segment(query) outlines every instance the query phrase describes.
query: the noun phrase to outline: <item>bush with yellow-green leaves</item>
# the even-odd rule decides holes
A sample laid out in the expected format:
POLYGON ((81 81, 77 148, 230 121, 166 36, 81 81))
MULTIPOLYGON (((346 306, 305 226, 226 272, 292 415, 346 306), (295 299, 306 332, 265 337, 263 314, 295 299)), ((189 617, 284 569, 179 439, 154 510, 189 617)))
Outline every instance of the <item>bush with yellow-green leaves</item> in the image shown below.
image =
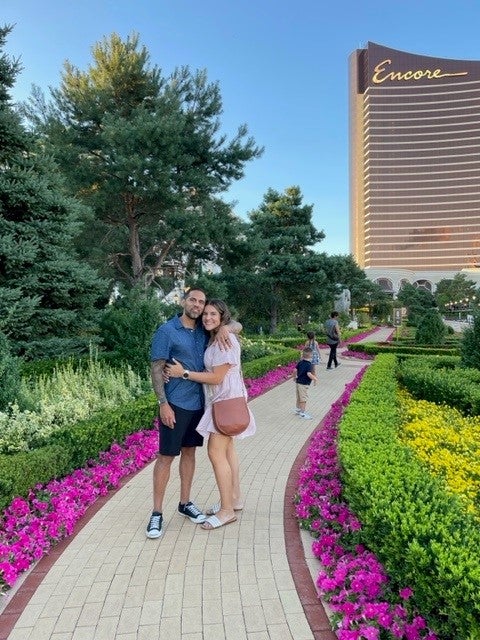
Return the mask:
POLYGON ((399 399, 399 384, 396 378, 397 360, 394 355, 378 355, 367 371, 358 390, 352 397, 339 426, 339 449, 342 468, 343 497, 362 524, 361 530, 352 537, 352 544, 363 544, 375 554, 386 569, 393 592, 407 584, 413 591, 412 602, 441 639, 480 639, 480 560, 478 556, 480 545, 480 531, 477 520, 466 509, 464 500, 447 489, 443 477, 429 471, 427 466, 401 438, 404 414, 399 399))
POLYGON ((416 400, 403 390, 399 395, 402 411, 403 423, 400 432, 400 440, 411 448, 419 459, 426 464, 432 473, 444 480, 447 490, 460 497, 468 513, 480 518, 480 416, 465 416, 455 408, 422 400, 416 400))

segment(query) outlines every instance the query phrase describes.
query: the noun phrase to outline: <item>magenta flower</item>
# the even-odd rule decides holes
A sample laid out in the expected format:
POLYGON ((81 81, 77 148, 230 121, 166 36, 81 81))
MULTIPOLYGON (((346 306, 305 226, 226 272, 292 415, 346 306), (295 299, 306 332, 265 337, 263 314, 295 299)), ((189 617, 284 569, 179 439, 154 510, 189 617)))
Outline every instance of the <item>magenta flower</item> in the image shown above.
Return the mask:
POLYGON ((118 486, 122 477, 141 468, 156 455, 158 448, 158 436, 155 430, 146 430, 127 437, 123 445, 114 444, 109 451, 101 454, 99 462, 92 463, 83 469, 77 470, 61 480, 53 480, 45 485, 36 485, 27 498, 15 498, 0 519, 0 585, 2 589, 13 586, 21 573, 46 554, 56 542, 72 533, 76 523, 86 510, 99 496, 107 493, 110 489, 118 486))
POLYGON ((341 398, 333 404, 321 427, 311 438, 306 460, 299 474, 298 492, 296 499, 296 512, 302 526, 308 529, 315 539, 312 544, 313 553, 323 565, 317 579, 317 585, 320 596, 328 602, 338 621, 336 631, 338 638, 344 640, 380 640, 382 629, 389 633, 391 637, 406 640, 436 640, 436 635, 428 629, 424 619, 407 604, 413 592, 408 586, 400 590, 398 602, 392 604, 386 600, 388 577, 376 556, 361 545, 356 545, 353 551, 348 549, 345 536, 361 529, 361 524, 342 499, 337 447, 337 426, 354 390, 360 382, 365 370, 364 368, 346 388, 341 398))
MULTIPOLYGON (((128 436, 122 444, 114 443, 108 451, 100 454, 98 460, 60 480, 53 480, 45 485, 37 484, 30 492, 27 498, 15 498, 0 518, 0 592, 14 585, 21 573, 30 568, 32 564, 48 553, 55 543, 73 533, 75 525, 91 504, 114 488, 118 487, 123 477, 142 468, 155 457, 158 451, 158 418, 154 418, 152 430, 139 431, 128 436)), ((295 363, 278 368, 257 379, 245 380, 251 399, 257 396, 290 377, 295 363)), ((308 518, 310 513, 308 509, 304 511, 304 517, 308 518)), ((297 516, 302 517, 300 508, 297 516)))

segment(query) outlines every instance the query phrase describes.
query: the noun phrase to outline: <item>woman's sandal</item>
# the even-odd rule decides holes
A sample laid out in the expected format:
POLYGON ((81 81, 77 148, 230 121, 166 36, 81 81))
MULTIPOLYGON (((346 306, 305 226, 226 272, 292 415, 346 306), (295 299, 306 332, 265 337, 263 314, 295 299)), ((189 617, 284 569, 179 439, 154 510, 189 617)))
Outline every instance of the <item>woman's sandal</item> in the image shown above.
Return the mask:
MULTIPOLYGON (((209 508, 205 511, 206 515, 208 516, 212 516, 217 514, 221 509, 221 504, 219 503, 215 503, 209 508)), ((234 507, 234 511, 239 511, 243 510, 243 504, 242 506, 234 507)))
POLYGON ((203 529, 208 530, 212 530, 226 525, 235 522, 237 519, 236 515, 226 521, 221 521, 216 515, 212 515, 205 520, 200 526, 203 529))

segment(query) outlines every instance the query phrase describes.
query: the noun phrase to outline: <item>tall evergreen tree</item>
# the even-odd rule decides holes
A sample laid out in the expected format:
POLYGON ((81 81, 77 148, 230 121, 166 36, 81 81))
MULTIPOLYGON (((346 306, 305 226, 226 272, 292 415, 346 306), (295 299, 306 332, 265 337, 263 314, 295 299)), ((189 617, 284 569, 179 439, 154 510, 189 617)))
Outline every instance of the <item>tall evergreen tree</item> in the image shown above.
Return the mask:
POLYGON ((233 181, 242 177, 245 163, 262 154, 243 125, 230 141, 219 133, 222 102, 218 84, 208 82, 205 71, 191 72, 188 67, 176 69, 169 77, 164 77, 157 66, 151 67, 148 52, 135 33, 123 42, 117 34, 93 46, 93 65, 83 72, 66 62, 60 87, 52 92, 53 101, 48 105, 38 92, 25 112, 52 148, 74 192, 95 210, 95 219, 87 228, 91 241, 82 243, 88 250, 88 257, 107 268, 114 277, 130 286, 149 286, 161 272, 166 261, 195 258, 216 259, 232 215, 217 198, 233 181), (219 216, 225 222, 219 225, 219 216))
POLYGON ((307 306, 312 308, 319 303, 326 288, 325 255, 316 254, 312 247, 324 237, 324 233, 315 229, 311 219, 313 207, 302 203, 303 197, 298 186, 286 188, 282 194, 272 189, 268 190, 259 208, 250 214, 250 223, 241 247, 236 253, 238 258, 230 260, 230 268, 225 270, 225 277, 229 283, 230 296, 238 310, 259 324, 268 323, 270 332, 275 333, 279 319, 288 317, 293 311, 302 310, 307 306))
POLYGON ((421 319, 429 309, 436 307, 435 299, 432 293, 424 289, 417 288, 409 283, 404 283, 401 287, 397 296, 397 300, 404 306, 407 308, 408 322, 411 325, 416 326, 421 319))
POLYGON ((316 251, 316 246, 324 237, 324 232, 316 229, 312 222, 313 206, 304 204, 299 186, 292 186, 280 193, 273 189, 268 190, 258 208, 250 213, 250 224, 246 224, 226 251, 223 272, 216 279, 224 282, 228 287, 229 301, 239 310, 243 322, 250 328, 267 326, 271 333, 275 332, 280 321, 288 322, 297 317, 303 322, 310 316, 317 321, 333 308, 335 297, 344 288, 352 290, 367 279, 351 256, 330 256, 316 251))
MULTIPOLYGON (((72 241, 79 231, 79 220, 84 208, 75 199, 66 196, 57 168, 53 161, 39 152, 33 137, 25 131, 11 103, 8 91, 13 85, 20 66, 4 54, 0 59, 0 330, 8 337, 15 353, 29 357, 39 357, 70 353, 86 347, 96 312, 95 306, 108 287, 92 269, 78 260, 72 241)), ((0 51, 2 51, 11 28, 0 28, 0 51)))
POLYGON ((440 314, 436 308, 428 308, 425 312, 419 319, 415 335, 415 340, 417 344, 432 345, 440 346, 444 343, 447 331, 446 326, 443 321, 440 314))

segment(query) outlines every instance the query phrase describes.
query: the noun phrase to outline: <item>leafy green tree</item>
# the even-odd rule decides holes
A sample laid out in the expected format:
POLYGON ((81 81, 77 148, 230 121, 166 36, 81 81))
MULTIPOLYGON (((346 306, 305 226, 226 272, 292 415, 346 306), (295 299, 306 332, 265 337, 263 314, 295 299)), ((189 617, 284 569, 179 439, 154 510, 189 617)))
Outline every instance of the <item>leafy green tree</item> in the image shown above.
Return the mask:
POLYGON ((37 89, 24 112, 52 150, 67 177, 73 193, 91 207, 95 214, 86 229, 81 242, 86 257, 115 279, 133 287, 139 285, 149 287, 161 275, 166 264, 176 261, 182 263, 208 259, 217 260, 222 247, 232 234, 235 220, 229 208, 218 196, 243 175, 245 164, 263 153, 242 125, 230 141, 220 133, 222 102, 218 84, 209 82, 205 71, 191 72, 188 67, 177 68, 169 77, 164 77, 157 66, 150 66, 150 55, 135 33, 124 40, 114 34, 93 46, 93 65, 83 72, 69 62, 65 64, 60 87, 51 92, 50 104, 37 89))
POLYGON ((411 325, 416 326, 427 310, 436 307, 435 297, 428 291, 424 289, 415 288, 411 283, 404 283, 398 293, 397 298, 400 303, 407 308, 408 322, 411 325))
MULTIPOLYGON (((0 330, 8 337, 14 353, 32 358, 77 352, 85 348, 91 337, 90 333, 95 327, 96 307, 107 286, 90 267, 80 262, 74 249, 73 240, 80 228, 79 221, 83 207, 73 198, 65 196, 63 183, 53 161, 39 152, 31 135, 26 132, 10 103, 8 90, 13 84, 19 69, 17 64, 4 55, 0 59, 0 316, 0 330)), ((7 27, 0 30, 0 51, 4 46, 6 38, 11 29, 7 27)))
POLYGON ((469 327, 464 329, 461 345, 461 362, 463 366, 468 367, 475 368, 480 370, 480 314, 476 313, 474 316, 473 324, 469 327))
POLYGON ((368 308, 370 314, 378 317, 382 319, 387 319, 392 313, 392 298, 376 283, 366 278, 364 272, 359 269, 364 277, 357 276, 354 280, 350 288, 351 294, 351 301, 352 309, 364 308, 368 308))
POLYGON ((175 314, 175 308, 160 302, 152 290, 148 295, 143 289, 134 288, 107 307, 103 313, 100 323, 100 335, 102 347, 116 360, 129 364, 133 370, 144 376, 149 372, 150 352, 150 346, 153 334, 158 325, 175 314))
MULTIPOLYGON (((382 289, 375 283, 367 279, 364 271, 359 268, 352 255, 346 256, 325 256, 325 269, 328 283, 335 283, 335 294, 340 293, 344 289, 350 290, 351 304, 351 310, 363 306, 367 306, 368 301, 380 301, 385 299, 385 295, 382 289)), ((333 307, 333 300, 329 299, 327 307, 323 309, 322 317, 327 318, 333 307)))
POLYGON ((330 256, 315 251, 315 245, 324 238, 323 232, 316 230, 311 221, 313 206, 303 204, 303 197, 299 187, 293 186, 280 193, 272 189, 267 191, 259 208, 250 213, 250 222, 239 228, 234 239, 225 250, 221 273, 214 280, 223 282, 227 287, 229 303, 237 309, 241 320, 247 330, 256 331, 260 328, 273 333, 279 325, 298 324, 303 327, 311 321, 312 327, 332 310, 336 296, 342 288, 352 289, 360 281, 365 281, 366 277, 351 256, 330 256))
POLYGON ((443 344, 447 333, 446 327, 437 309, 429 308, 421 317, 418 322, 417 329, 415 335, 415 340, 416 344, 433 345, 437 346, 443 344))
POLYGON ((467 278, 466 274, 462 273, 458 273, 451 279, 444 279, 437 283, 435 294, 435 298, 438 306, 441 311, 450 309, 452 304, 456 302, 459 306, 460 301, 468 300, 471 301, 478 298, 478 291, 475 282, 467 278))

